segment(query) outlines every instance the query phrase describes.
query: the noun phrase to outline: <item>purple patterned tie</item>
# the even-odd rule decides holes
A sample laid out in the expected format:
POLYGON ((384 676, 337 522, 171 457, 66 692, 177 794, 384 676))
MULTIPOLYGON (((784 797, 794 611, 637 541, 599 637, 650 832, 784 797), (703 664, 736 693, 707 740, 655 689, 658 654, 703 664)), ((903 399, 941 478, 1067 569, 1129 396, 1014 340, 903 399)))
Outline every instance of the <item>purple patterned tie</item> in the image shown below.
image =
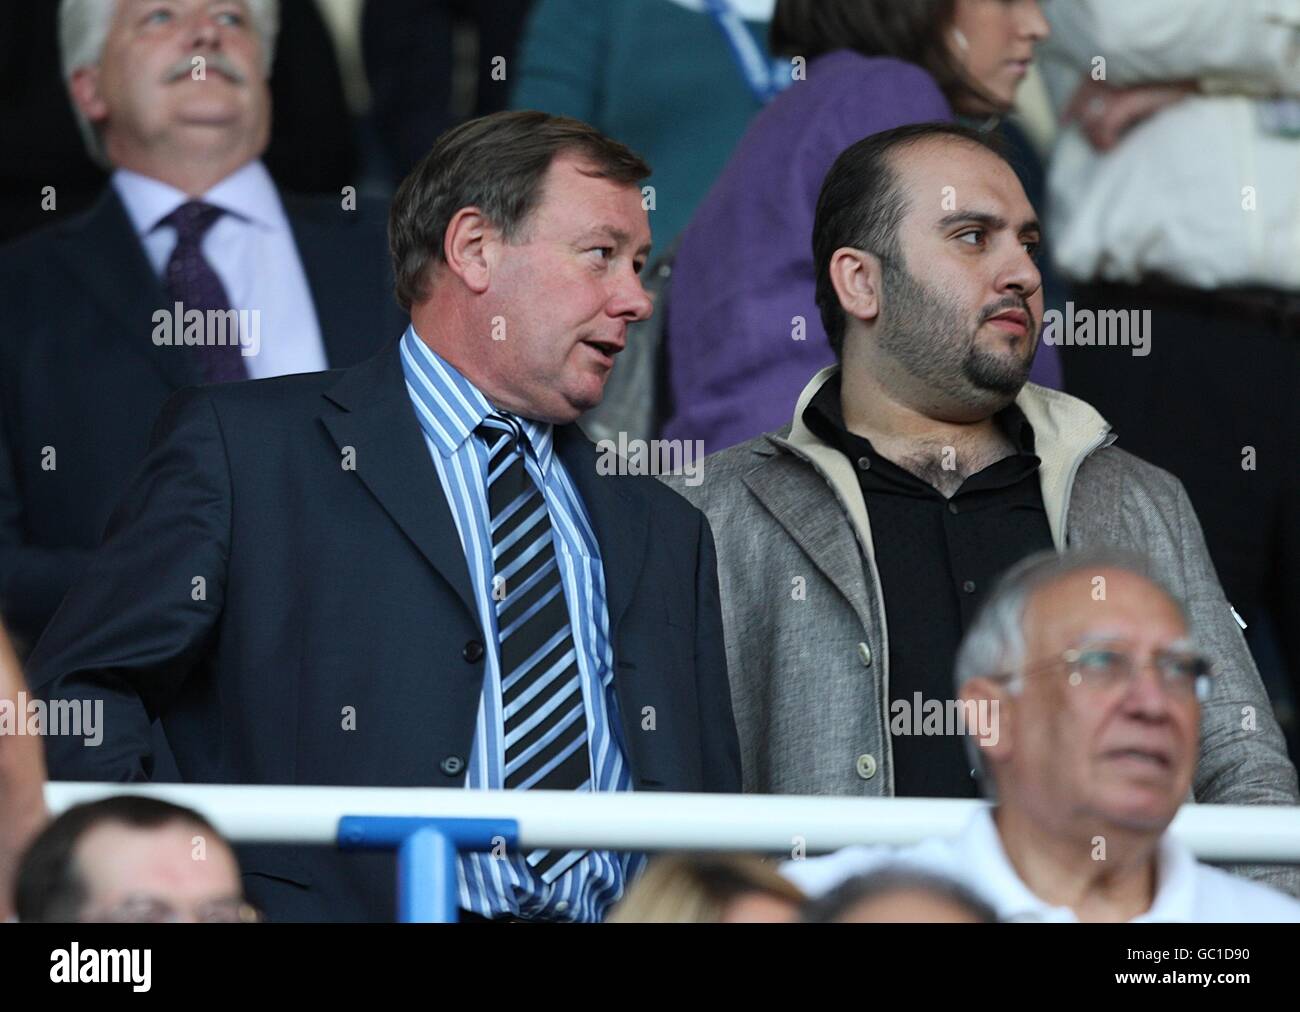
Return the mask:
MULTIPOLYGON (((177 242, 165 269, 165 283, 173 300, 182 303, 185 311, 226 311, 231 309, 229 297, 218 275, 204 256, 201 247, 202 238, 224 212, 219 208, 197 201, 188 201, 160 222, 176 229, 177 242)), ((217 383, 248 379, 236 328, 232 326, 219 330, 207 327, 206 322, 203 331, 206 341, 190 348, 197 358, 205 383, 217 383), (217 333, 225 333, 226 344, 207 343, 217 333)), ((179 333, 185 321, 177 320, 176 327, 179 333)))

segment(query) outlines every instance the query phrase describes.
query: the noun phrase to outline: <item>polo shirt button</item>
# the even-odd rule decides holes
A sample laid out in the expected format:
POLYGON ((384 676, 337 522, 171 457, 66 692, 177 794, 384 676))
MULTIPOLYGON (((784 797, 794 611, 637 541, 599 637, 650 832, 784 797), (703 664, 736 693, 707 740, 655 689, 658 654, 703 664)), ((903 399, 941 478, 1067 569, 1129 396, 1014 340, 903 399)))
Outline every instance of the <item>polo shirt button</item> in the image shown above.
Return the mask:
POLYGON ((858 776, 864 780, 870 780, 875 774, 877 767, 876 759, 871 754, 863 754, 857 757, 856 764, 856 771, 858 776))
POLYGON ((466 643, 462 651, 462 655, 465 661, 471 663, 476 663, 483 658, 484 648, 482 643, 476 640, 472 640, 466 643))
POLYGON ((464 761, 460 756, 454 755, 450 755, 443 758, 440 763, 440 768, 443 773, 448 776, 456 776, 464 770, 464 761))
POLYGON ((949 512, 955 515, 959 513, 958 507, 955 503, 950 501, 948 504, 948 508, 949 512))
POLYGON ((969 580, 965 580, 962 585, 962 590, 968 594, 974 593, 976 589, 976 582, 969 580))
POLYGON ((865 471, 869 470, 871 466, 871 462, 868 456, 863 456, 857 459, 857 465, 860 470, 865 471))
POLYGON ((872 657, 869 645, 865 642, 860 642, 857 646, 857 652, 863 666, 870 666, 872 662, 872 657))

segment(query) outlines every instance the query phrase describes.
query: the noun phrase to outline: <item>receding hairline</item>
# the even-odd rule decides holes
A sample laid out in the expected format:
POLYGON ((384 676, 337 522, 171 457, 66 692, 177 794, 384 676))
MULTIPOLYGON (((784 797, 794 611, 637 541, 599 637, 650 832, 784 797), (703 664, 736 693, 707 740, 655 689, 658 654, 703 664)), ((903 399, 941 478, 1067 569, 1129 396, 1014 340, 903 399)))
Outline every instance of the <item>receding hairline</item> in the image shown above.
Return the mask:
POLYGON ((72 845, 72 853, 74 857, 81 851, 87 839, 97 832, 106 829, 117 829, 132 832, 146 834, 177 827, 187 827, 195 830, 206 838, 214 840, 223 846, 229 846, 219 833, 215 833, 212 827, 196 820, 190 815, 177 813, 155 823, 143 824, 131 821, 116 813, 98 818, 79 833, 72 845))
MULTIPOLYGON (((899 139, 884 152, 884 164, 889 176, 890 185, 893 192, 902 203, 905 215, 914 209, 913 198, 915 186, 908 186, 909 177, 900 162, 907 152, 918 148, 948 144, 960 145, 981 152, 1000 164, 1019 181, 1015 171, 1005 157, 977 139, 959 133, 945 132, 936 132, 899 139)), ((1036 215, 1032 221, 1027 221, 1023 227, 1041 227, 1036 215)))
MULTIPOLYGON (((562 149, 556 152, 539 183, 535 203, 521 224, 526 232, 536 221, 536 217, 546 203, 550 193, 550 185, 554 173, 568 167, 587 178, 605 182, 618 189, 631 189, 641 194, 640 181, 624 181, 616 178, 603 171, 580 147, 562 149)), ((580 234, 584 238, 608 237, 629 245, 633 240, 633 236, 620 228, 592 220, 584 225, 580 234)), ((649 241, 633 251, 638 255, 649 256, 653 241, 649 241)))
POLYGON ((1031 612, 1046 593, 1071 580, 1086 580, 1090 585, 1099 575, 1108 581, 1117 575, 1140 581, 1149 590, 1155 591, 1172 609, 1179 617, 1190 638, 1190 618, 1182 603, 1158 581, 1149 575, 1126 567, 1117 563, 1103 563, 1093 567, 1081 567, 1052 575, 1043 582, 1032 585, 1026 594, 1023 604, 1022 623, 1027 630, 1029 626, 1031 612))

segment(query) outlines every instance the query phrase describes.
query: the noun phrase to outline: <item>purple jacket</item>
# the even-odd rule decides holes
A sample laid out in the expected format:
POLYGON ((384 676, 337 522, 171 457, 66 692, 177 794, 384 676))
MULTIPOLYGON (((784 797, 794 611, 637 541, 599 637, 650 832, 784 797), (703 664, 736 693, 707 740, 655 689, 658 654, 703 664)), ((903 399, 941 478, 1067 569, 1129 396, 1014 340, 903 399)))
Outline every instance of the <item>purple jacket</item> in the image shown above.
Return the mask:
MULTIPOLYGON (((815 283, 811 244, 815 206, 823 180, 838 155, 861 138, 905 124, 953 119, 949 105, 931 77, 919 67, 890 58, 870 58, 845 49, 819 57, 808 66, 807 80, 793 84, 755 118, 714 186, 685 231, 676 257, 668 305, 667 356, 673 409, 663 431, 666 438, 702 439, 709 454, 789 423, 800 390, 819 369, 835 361, 814 298, 815 283), (792 339, 794 317, 806 320, 804 340, 792 339)), ((1053 348, 1040 346, 1031 379, 1059 387, 1059 365, 1053 348)))

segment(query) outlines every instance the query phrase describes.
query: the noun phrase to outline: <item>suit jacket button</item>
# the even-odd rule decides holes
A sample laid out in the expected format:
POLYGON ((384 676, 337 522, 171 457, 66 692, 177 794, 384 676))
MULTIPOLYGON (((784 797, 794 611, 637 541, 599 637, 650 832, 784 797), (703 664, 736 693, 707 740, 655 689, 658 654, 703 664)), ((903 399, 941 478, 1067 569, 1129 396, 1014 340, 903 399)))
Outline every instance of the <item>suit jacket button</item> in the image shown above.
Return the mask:
POLYGON ((865 780, 871 779, 875 774, 877 767, 876 761, 872 755, 868 754, 863 754, 857 757, 856 764, 856 771, 859 777, 865 780))
POLYGON ((860 642, 857 646, 857 652, 861 662, 865 666, 869 667, 872 662, 872 655, 869 646, 866 642, 860 642))
POLYGON ((483 658, 484 648, 482 643, 476 640, 472 640, 467 642, 462 651, 462 655, 465 661, 472 663, 476 663, 483 658))
POLYGON ((454 755, 449 755, 442 759, 440 764, 440 768, 443 773, 448 776, 456 776, 464 770, 464 761, 460 756, 454 755))

